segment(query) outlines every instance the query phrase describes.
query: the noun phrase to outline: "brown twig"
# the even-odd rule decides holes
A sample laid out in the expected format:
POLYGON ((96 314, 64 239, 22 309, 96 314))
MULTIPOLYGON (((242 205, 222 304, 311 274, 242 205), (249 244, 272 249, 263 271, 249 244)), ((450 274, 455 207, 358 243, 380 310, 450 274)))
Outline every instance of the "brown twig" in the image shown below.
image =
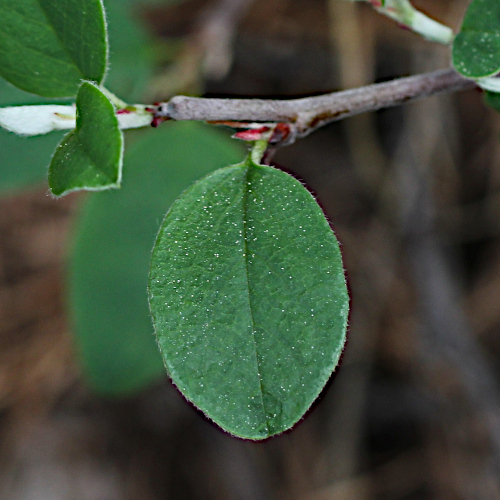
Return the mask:
POLYGON ((465 78, 452 69, 447 69, 370 85, 359 88, 310 97, 286 100, 256 99, 201 98, 182 96, 175 96, 169 101, 158 105, 154 114, 156 119, 163 120, 227 121, 231 120, 242 122, 283 122, 291 125, 292 132, 286 142, 290 144, 293 140, 306 136, 318 128, 331 122, 366 112, 397 105, 416 99, 427 97, 442 92, 451 92, 475 88, 475 83, 465 78))

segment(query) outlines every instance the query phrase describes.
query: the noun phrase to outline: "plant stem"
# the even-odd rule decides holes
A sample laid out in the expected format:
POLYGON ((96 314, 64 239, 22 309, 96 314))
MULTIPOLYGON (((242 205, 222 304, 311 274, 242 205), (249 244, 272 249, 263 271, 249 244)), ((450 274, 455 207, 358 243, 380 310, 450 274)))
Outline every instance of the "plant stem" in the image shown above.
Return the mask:
POLYGON ((173 97, 170 101, 158 105, 154 114, 159 119, 187 120, 220 122, 233 120, 240 122, 282 122, 290 124, 292 134, 286 143, 306 136, 318 128, 331 122, 355 115, 401 104, 412 100, 430 96, 439 93, 472 89, 476 86, 475 82, 467 79, 452 69, 447 69, 343 91, 316 96, 290 100, 201 98, 182 96, 173 97))
POLYGON ((364 0, 369 2, 378 12, 392 19, 430 41, 448 45, 452 43, 454 38, 453 30, 449 27, 427 16, 418 10, 414 8, 409 0, 385 0, 385 2, 381 2, 377 0, 364 0))
POLYGON ((261 140, 255 141, 251 151, 251 159, 256 165, 261 164, 262 160, 263 157, 268 146, 268 140, 262 139, 261 140))

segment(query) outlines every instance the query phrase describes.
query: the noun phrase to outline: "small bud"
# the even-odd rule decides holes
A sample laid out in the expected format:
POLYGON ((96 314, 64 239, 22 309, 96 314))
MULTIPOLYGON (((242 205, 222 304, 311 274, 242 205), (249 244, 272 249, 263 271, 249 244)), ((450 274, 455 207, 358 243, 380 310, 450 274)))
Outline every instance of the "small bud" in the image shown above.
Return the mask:
POLYGON ((233 137, 246 141, 255 141, 260 140, 265 138, 269 134, 265 134, 270 131, 270 127, 264 126, 263 127, 251 129, 243 130, 235 133, 233 137))

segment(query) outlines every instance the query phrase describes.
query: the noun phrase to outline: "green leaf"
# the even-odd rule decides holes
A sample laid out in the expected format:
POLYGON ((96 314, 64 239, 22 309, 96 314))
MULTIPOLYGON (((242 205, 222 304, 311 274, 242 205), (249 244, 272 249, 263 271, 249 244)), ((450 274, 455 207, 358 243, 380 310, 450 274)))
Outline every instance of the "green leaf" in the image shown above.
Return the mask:
POLYGON ((492 76, 500 71, 500 2, 496 0, 473 0, 466 13, 460 33, 456 36, 453 46, 453 63, 457 71, 469 78, 480 78, 492 76))
POLYGON ((157 338, 170 376, 184 395, 227 432, 243 438, 263 439, 292 427, 304 414, 322 390, 337 364, 345 342, 348 307, 348 296, 338 243, 321 210, 309 192, 291 176, 273 168, 255 165, 248 159, 242 164, 219 170, 188 189, 176 202, 164 220, 153 251, 149 285, 150 303, 157 338))
POLYGON ((46 183, 47 175, 47 164, 50 157, 62 135, 61 133, 53 133, 47 136, 37 137, 21 138, 0 128, 0 195, 9 193, 44 182, 46 183))
POLYGON ((91 194, 76 227, 76 239, 70 257, 70 304, 73 316, 78 352, 86 379, 95 390, 105 395, 125 395, 141 389, 155 379, 166 373, 154 337, 147 300, 148 271, 152 248, 164 213, 179 194, 196 180, 210 171, 241 158, 242 153, 236 142, 206 126, 193 123, 177 123, 162 126, 158 129, 132 133, 137 139, 127 150, 124 160, 126 181, 120 190, 91 194))
POLYGON ((90 82, 83 82, 78 93, 76 103, 77 111, 76 128, 64 137, 53 156, 49 172, 49 185, 54 195, 63 195, 79 189, 92 190, 102 190, 120 187, 123 149, 123 135, 120 129, 113 105, 98 87, 90 82))
POLYGON ((0 75, 19 88, 29 92, 48 97, 63 97, 75 95, 82 79, 92 80, 100 83, 104 77, 107 61, 107 48, 106 29, 102 4, 101 0, 0 0, 0 75))

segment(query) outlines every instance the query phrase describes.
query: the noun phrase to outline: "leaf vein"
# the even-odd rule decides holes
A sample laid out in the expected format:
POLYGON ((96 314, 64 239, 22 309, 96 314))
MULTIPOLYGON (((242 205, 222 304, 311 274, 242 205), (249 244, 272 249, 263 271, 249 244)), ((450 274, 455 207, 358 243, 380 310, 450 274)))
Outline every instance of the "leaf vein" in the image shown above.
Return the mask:
POLYGON ((251 290, 249 278, 248 249, 247 237, 248 229, 248 188, 252 166, 248 158, 246 166, 246 171, 244 179, 243 200, 243 243, 244 247, 243 251, 244 255, 246 281, 247 287, 248 303, 251 322, 252 333, 252 337, 255 348, 255 354, 260 391, 262 409, 266 422, 267 434, 270 435, 268 416, 264 401, 264 391, 262 379, 261 368, 259 359, 258 348, 255 332, 255 320, 253 310, 251 295, 251 290))

